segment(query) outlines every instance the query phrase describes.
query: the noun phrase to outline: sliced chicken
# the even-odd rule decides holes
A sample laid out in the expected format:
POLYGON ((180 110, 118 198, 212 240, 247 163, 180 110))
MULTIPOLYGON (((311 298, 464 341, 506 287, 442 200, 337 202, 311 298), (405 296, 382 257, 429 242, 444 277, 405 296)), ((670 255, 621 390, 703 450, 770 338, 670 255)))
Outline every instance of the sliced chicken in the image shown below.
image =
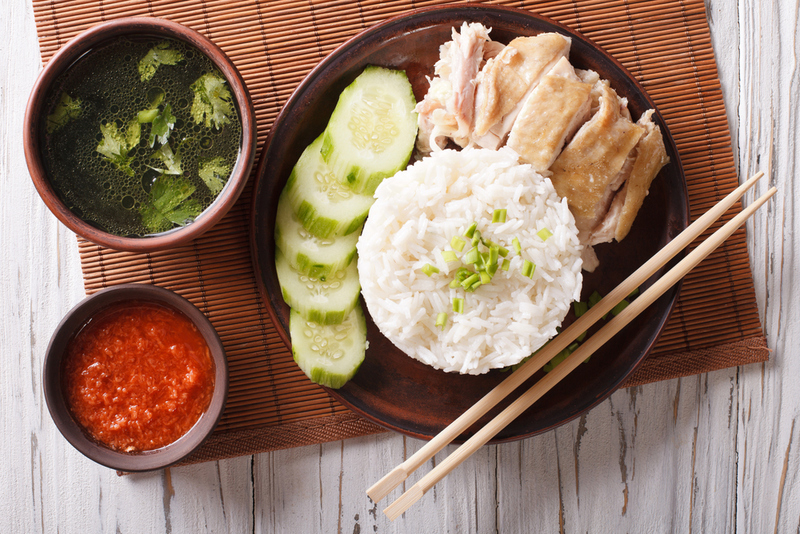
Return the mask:
POLYGON ((571 43, 571 39, 556 33, 545 33, 530 37, 522 37, 512 40, 495 58, 488 61, 478 76, 475 97, 475 118, 473 130, 474 141, 482 147, 481 139, 498 140, 504 142, 524 98, 547 72, 561 59, 568 56, 571 43))
POLYGON ((599 104, 597 112, 582 126, 564 149, 551 167, 551 179, 560 197, 566 197, 576 222, 581 242, 586 243, 592 230, 602 221, 608 210, 614 195, 626 178, 624 167, 629 155, 645 132, 645 128, 630 122, 620 111, 620 99, 606 80, 600 80, 592 89, 593 97, 599 104))
POLYGON ((592 100, 591 95, 592 85, 581 81, 567 58, 561 58, 526 98, 511 130, 506 144, 518 153, 522 162, 531 164, 534 170, 541 173, 549 169, 559 154, 566 140, 572 137, 581 125, 585 123, 589 116, 592 100))
POLYGON ((669 162, 660 128, 652 121, 653 109, 645 112, 636 123, 646 131, 636 148, 636 157, 624 190, 616 196, 623 196, 624 200, 616 226, 614 238, 618 241, 622 240, 629 232, 633 222, 647 195, 652 182, 661 169, 669 162))
MULTIPOLYGON (((460 33, 453 27, 451 40, 440 47, 440 57, 435 66, 435 76, 430 82, 430 87, 424 99, 416 107, 420 131, 417 146, 422 153, 428 153, 433 149, 446 147, 447 139, 451 139, 462 147, 468 144, 473 125, 475 86, 475 80, 484 62, 484 48, 489 39, 489 30, 480 24, 475 23, 469 24, 465 23, 461 26, 460 33)), ((497 54, 496 48, 491 48, 490 53, 497 54)))

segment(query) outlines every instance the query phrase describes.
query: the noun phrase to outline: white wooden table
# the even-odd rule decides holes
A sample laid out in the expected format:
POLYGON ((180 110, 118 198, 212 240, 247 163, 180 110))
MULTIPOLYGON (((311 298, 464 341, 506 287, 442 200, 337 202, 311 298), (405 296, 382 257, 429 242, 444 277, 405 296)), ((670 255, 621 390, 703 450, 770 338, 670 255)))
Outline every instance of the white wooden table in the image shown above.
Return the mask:
POLYGON ((41 67, 31 0, 0 0, 0 245, 1 263, 0 384, 0 532, 125 533, 166 532, 298 533, 329 532, 796 532, 800 526, 800 425, 795 424, 800 412, 800 306, 797 257, 800 252, 800 220, 794 221, 798 151, 795 144, 800 119, 798 5, 790 0, 706 0, 741 177, 763 168, 780 191, 768 210, 760 212, 747 231, 761 318, 773 353, 770 362, 620 391, 582 418, 543 435, 515 443, 485 447, 392 524, 365 495, 366 488, 419 447, 421 442, 391 433, 121 478, 84 458, 61 437, 46 411, 41 384, 42 355, 60 317, 84 296, 75 237, 52 216, 39 199, 28 176, 21 141, 22 120, 28 93, 41 67))

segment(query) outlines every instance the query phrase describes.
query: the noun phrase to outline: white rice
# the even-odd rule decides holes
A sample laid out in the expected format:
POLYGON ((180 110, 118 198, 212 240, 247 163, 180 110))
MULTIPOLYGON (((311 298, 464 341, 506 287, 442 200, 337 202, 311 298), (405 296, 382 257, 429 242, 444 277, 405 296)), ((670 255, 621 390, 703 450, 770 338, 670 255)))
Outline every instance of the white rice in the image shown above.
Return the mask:
MULTIPOLYGON (((406 354, 438 369, 471 375, 519 363, 555 335, 573 300, 579 299, 582 281, 580 247, 574 220, 565 200, 559 198, 549 179, 538 174, 527 165, 519 165, 517 154, 508 147, 495 151, 469 148, 461 151, 446 150, 433 154, 382 182, 358 243, 358 269, 363 295, 370 315, 382 333, 406 354), (491 282, 471 292, 448 287, 461 262, 446 263, 440 253, 449 249, 452 237, 461 236, 474 221, 483 237, 509 248, 510 269, 498 270, 491 282), (524 258, 536 264, 532 280, 521 273, 524 258), (507 209, 506 223, 491 223, 494 209, 507 209), (452 298, 464 297, 464 314, 452 311, 452 298), (434 325, 440 311, 449 315, 444 330, 434 325), (429 277, 421 270, 428 263, 440 269, 429 277), (522 256, 516 254, 511 241, 517 236, 521 244, 522 256), (536 233, 545 228, 554 234, 544 241, 536 233)), ((459 257, 471 247, 468 243, 459 257)))

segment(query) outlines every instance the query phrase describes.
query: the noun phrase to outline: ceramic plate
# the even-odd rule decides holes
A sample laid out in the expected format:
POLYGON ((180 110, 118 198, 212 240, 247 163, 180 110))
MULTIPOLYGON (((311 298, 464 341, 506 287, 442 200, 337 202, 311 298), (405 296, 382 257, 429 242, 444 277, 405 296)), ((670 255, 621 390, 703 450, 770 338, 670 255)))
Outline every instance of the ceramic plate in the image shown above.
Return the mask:
MULTIPOLYGON (((274 224, 278 197, 301 151, 322 132, 341 92, 368 63, 407 70, 418 101, 425 95, 440 45, 450 39, 451 29, 464 21, 479 22, 492 29, 491 39, 505 43, 518 36, 556 31, 572 37, 571 60, 575 67, 596 70, 622 96, 627 97, 634 121, 654 104, 641 87, 621 65, 592 42, 563 25, 529 12, 508 8, 464 5, 415 11, 383 22, 354 37, 325 58, 296 89, 275 122, 257 168, 251 218, 251 245, 255 271, 262 296, 284 341, 288 343, 289 307, 283 302, 274 266, 274 224)), ((341 389, 328 391, 338 400, 363 416, 383 426, 414 437, 431 438, 508 375, 497 370, 477 377, 440 372, 408 357, 384 338, 368 318, 369 349, 359 373, 341 389)), ((548 394, 495 437, 495 442, 522 438, 550 429, 582 414, 610 395, 651 350, 667 321, 678 295, 677 287, 667 293, 548 394)), ((606 294, 688 225, 687 190, 678 153, 661 117, 657 117, 671 161, 655 180, 629 235, 621 243, 605 244, 596 247, 601 267, 584 278, 583 301, 595 290, 606 294)), ((497 413, 497 409, 483 417, 482 424, 497 413)), ((472 434, 472 428, 460 438, 464 439, 472 434)))

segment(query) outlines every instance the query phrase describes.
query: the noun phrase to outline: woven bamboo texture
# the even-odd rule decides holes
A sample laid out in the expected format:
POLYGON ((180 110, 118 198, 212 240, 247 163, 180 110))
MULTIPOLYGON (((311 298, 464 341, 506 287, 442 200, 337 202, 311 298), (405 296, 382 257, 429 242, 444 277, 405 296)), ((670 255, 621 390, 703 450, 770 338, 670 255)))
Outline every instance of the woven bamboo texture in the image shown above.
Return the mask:
MULTIPOLYGON (((151 283, 172 289, 195 303, 212 320, 227 350, 230 367, 230 396, 222 421, 209 442, 188 461, 205 461, 374 433, 382 429, 352 413, 307 380, 292 361, 259 297, 250 258, 248 235, 248 216, 251 193, 249 186, 235 207, 214 229, 187 246, 159 253, 137 254, 109 250, 78 239, 86 293, 121 283, 151 283)), ((686 173, 693 217, 697 217, 738 184, 738 180, 703 0, 562 0, 538 2, 526 1, 493 3, 530 9, 557 20, 588 36, 621 61, 656 101, 676 141, 686 173)), ((218 0, 104 0, 33 0, 42 58, 45 63, 69 38, 96 23, 124 16, 159 16, 187 25, 214 40, 237 64, 253 97, 258 123, 258 140, 260 149, 280 108, 303 77, 334 48, 365 28, 402 12, 441 2, 280 0, 268 2, 218 0)), ((685 279, 677 307, 656 348, 624 385, 629 386, 766 360, 769 353, 758 316, 744 231, 740 231, 685 279)))

